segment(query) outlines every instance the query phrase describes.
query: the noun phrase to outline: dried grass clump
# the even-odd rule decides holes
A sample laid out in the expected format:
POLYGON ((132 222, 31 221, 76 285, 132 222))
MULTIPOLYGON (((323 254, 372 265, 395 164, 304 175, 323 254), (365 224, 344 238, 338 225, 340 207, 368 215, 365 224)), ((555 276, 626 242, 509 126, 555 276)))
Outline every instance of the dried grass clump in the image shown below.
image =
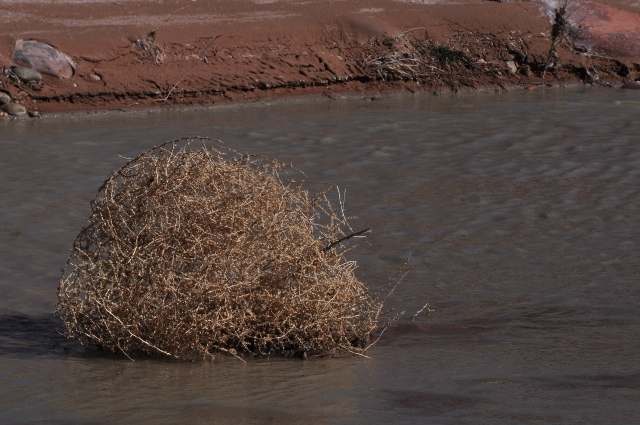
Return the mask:
POLYGON ((57 313, 65 324, 64 335, 124 356, 157 355, 186 359, 213 356, 221 351, 237 355, 320 355, 344 350, 360 354, 365 348, 382 307, 354 275, 355 263, 344 258, 345 247, 339 241, 354 235, 342 230, 347 221, 342 211, 334 212, 323 193, 315 197, 298 186, 282 183, 279 176, 284 164, 262 157, 241 155, 204 138, 185 138, 155 147, 125 164, 105 181, 92 205, 93 213, 76 239, 59 285, 57 313), (193 140, 203 143, 194 148, 193 140))
POLYGON ((411 37, 404 33, 396 37, 375 41, 379 48, 386 48, 386 50, 376 52, 367 56, 365 63, 376 75, 380 79, 384 81, 408 80, 416 80, 428 77, 440 76, 450 73, 453 68, 460 68, 473 69, 473 62, 469 56, 461 51, 447 46, 437 44, 430 40, 427 35, 422 40, 411 37))
MULTIPOLYGON (((432 40, 426 31, 422 37, 413 36, 411 33, 424 28, 414 28, 394 37, 376 38, 365 50, 365 56, 361 61, 365 72, 370 78, 387 82, 401 81, 406 82, 415 81, 426 87, 435 87, 444 86, 456 91, 463 87, 474 87, 481 80, 494 80, 498 85, 501 75, 496 66, 489 64, 483 58, 484 52, 471 52, 469 48, 452 41, 451 45, 445 45, 439 44, 432 40)), ((505 66, 504 61, 500 60, 501 66, 505 66)))

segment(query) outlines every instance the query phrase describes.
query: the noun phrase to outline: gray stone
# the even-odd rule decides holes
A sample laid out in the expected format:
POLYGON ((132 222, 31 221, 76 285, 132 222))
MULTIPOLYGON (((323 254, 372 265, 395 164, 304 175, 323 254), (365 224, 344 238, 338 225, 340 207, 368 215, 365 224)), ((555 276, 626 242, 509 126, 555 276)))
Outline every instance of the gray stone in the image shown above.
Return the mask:
POLYGON ((0 105, 3 105, 11 102, 11 98, 8 94, 1 92, 0 93, 0 105))
POLYGON ((16 103, 7 103, 9 104, 1 105, 0 109, 10 115, 17 116, 22 116, 26 114, 26 109, 23 105, 16 103))
POLYGON ((69 78, 73 76, 74 72, 75 64, 71 58, 60 52, 50 45, 36 41, 28 41, 18 40, 15 45, 14 60, 18 65, 32 68, 39 72, 61 78, 69 78))
POLYGON ((622 87, 622 89, 631 89, 640 90, 640 81, 635 81, 624 84, 622 87))
POLYGON ((38 111, 29 111, 28 114, 28 116, 32 118, 36 118, 40 117, 40 112, 38 111))
POLYGON ((12 71, 21 81, 26 82, 41 82, 42 78, 41 74, 35 70, 30 68, 18 66, 12 67, 12 71))

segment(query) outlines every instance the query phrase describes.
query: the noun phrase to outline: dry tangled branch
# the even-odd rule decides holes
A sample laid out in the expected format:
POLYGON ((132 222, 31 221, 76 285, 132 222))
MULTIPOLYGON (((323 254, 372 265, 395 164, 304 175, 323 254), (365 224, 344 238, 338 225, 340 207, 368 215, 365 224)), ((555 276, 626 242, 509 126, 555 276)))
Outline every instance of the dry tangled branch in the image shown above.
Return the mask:
POLYGON ((156 147, 129 161, 106 180, 92 204, 92 215, 76 239, 59 285, 57 313, 65 324, 64 335, 125 356, 156 355, 185 359, 213 356, 222 351, 237 354, 305 356, 344 351, 363 353, 382 307, 354 275, 355 263, 344 259, 345 245, 336 241, 360 234, 349 229, 343 212, 333 210, 324 193, 314 196, 296 185, 283 183, 279 175, 286 167, 276 161, 256 156, 242 155, 203 137, 179 139, 156 147))
POLYGON ((156 32, 152 31, 144 37, 136 40, 135 43, 138 47, 148 53, 154 60, 154 65, 159 65, 163 62, 166 57, 165 53, 162 50, 155 42, 155 38, 156 32))
POLYGON ((382 40, 381 45, 386 46, 387 50, 370 55, 364 60, 365 65, 375 73, 378 78, 384 81, 405 80, 405 81, 447 74, 447 69, 461 65, 468 68, 473 67, 472 61, 467 55, 460 51, 434 43, 427 36, 422 40, 411 37, 404 33, 394 38, 389 38, 382 40))

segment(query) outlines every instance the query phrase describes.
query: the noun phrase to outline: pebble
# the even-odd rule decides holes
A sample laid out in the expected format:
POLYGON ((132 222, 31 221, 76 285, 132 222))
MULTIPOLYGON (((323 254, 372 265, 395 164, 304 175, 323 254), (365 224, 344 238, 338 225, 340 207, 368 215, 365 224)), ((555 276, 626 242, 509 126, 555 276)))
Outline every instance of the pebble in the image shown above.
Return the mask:
POLYGON ((26 109, 23 105, 16 103, 7 103, 9 104, 1 105, 0 109, 10 115, 17 116, 22 116, 26 114, 26 109))
POLYGON ((40 112, 38 111, 29 111, 28 114, 28 116, 32 118, 36 118, 40 117, 40 112))
POLYGON ((514 74, 516 73, 518 68, 517 67, 516 63, 513 61, 506 61, 505 63, 510 73, 514 74))
POLYGON ((42 81, 42 77, 40 73, 35 70, 31 68, 17 66, 12 67, 12 71, 21 81, 26 82, 38 82, 42 81))
POLYGON ((11 102, 11 98, 8 94, 0 92, 0 105, 3 105, 11 102))
POLYGON ((88 75, 88 78, 95 81, 100 81, 101 79, 102 78, 98 75, 93 73, 88 75))
POLYGON ((15 45, 14 60, 18 65, 28 66, 42 73, 48 74, 60 78, 69 78, 73 76, 75 64, 68 56, 62 53, 50 45, 33 40, 27 41, 17 40, 15 45))
POLYGON ((631 89, 640 90, 640 81, 635 81, 624 84, 622 87, 622 89, 631 89))

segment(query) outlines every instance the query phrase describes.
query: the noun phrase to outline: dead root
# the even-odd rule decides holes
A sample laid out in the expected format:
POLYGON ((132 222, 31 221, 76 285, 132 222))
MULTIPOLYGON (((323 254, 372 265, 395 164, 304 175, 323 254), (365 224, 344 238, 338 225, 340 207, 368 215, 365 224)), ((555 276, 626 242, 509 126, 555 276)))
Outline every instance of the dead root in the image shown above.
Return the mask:
POLYGON ((153 59, 156 66, 162 64, 166 56, 160 47, 155 43, 156 32, 152 31, 144 37, 136 40, 135 43, 138 47, 150 55, 153 59))

